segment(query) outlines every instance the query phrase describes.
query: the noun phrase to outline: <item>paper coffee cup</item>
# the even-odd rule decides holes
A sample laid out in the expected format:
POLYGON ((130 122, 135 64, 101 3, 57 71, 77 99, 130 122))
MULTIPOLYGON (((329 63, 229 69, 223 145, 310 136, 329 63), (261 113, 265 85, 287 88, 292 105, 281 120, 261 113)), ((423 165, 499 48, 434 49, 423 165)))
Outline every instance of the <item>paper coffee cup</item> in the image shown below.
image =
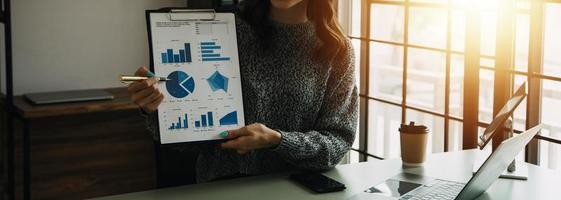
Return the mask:
POLYGON ((400 132, 401 154, 402 162, 404 166, 415 167, 422 166, 425 161, 426 157, 426 153, 428 135, 429 131, 427 127, 422 125, 418 126, 413 123, 415 122, 410 122, 410 125, 402 124, 399 130, 400 132))

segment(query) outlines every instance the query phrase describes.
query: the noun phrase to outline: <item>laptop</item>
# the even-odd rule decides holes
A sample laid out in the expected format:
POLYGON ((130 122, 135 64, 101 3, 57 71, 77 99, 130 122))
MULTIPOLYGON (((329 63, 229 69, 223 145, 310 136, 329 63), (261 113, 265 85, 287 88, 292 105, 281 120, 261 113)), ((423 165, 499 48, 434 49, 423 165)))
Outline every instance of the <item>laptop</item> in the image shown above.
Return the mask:
POLYGON ((527 95, 526 92, 526 83, 524 82, 516 91, 513 95, 505 104, 501 109, 496 115, 493 120, 485 130, 483 134, 480 136, 480 140, 478 145, 482 150, 487 144, 487 143, 491 141, 491 138, 495 132, 499 127, 503 127, 508 118, 512 115, 516 108, 517 108, 527 95))
POLYGON ((543 125, 538 125, 518 135, 503 141, 495 151, 490 155, 479 169, 469 181, 468 183, 464 183, 427 177, 420 175, 402 173, 376 186, 367 189, 364 194, 369 194, 356 196, 351 199, 398 199, 417 200, 422 199, 439 200, 437 199, 449 200, 453 199, 460 200, 472 200, 484 193, 508 166, 518 153, 522 151, 531 140, 541 129, 543 125))
POLYGON ((68 91, 52 92, 36 93, 24 94, 25 98, 31 102, 36 105, 53 104, 58 103, 81 102, 86 101, 109 100, 114 99, 113 95, 103 90, 99 89, 94 89, 90 90, 82 90, 68 91))

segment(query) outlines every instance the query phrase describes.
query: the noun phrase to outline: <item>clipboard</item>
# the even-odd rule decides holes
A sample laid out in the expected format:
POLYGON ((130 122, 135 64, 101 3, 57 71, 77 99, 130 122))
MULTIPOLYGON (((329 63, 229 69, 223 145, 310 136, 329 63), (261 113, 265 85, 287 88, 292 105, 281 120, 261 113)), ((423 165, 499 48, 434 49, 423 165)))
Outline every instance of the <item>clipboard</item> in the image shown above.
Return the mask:
POLYGON ((159 76, 166 76, 172 80, 159 85, 159 89, 164 93, 165 97, 156 114, 158 123, 157 127, 162 145, 169 145, 185 143, 204 143, 221 141, 220 133, 227 130, 236 129, 245 125, 241 79, 237 41, 235 17, 233 13, 219 13, 212 9, 193 9, 168 8, 157 10, 146 10, 146 17, 149 41, 150 59, 150 70, 159 76))

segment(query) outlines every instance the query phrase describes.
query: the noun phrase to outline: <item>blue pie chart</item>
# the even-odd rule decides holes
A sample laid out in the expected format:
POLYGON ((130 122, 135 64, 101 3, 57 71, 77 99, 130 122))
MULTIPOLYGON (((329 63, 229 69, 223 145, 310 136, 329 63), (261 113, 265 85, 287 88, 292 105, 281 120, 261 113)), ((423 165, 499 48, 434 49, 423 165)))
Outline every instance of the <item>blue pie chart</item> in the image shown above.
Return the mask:
POLYGON ((170 73, 167 78, 172 80, 166 81, 166 88, 169 94, 174 97, 177 98, 184 98, 188 96, 190 94, 194 92, 195 87, 195 83, 193 77, 188 75, 187 73, 180 71, 173 71, 175 72, 170 73))

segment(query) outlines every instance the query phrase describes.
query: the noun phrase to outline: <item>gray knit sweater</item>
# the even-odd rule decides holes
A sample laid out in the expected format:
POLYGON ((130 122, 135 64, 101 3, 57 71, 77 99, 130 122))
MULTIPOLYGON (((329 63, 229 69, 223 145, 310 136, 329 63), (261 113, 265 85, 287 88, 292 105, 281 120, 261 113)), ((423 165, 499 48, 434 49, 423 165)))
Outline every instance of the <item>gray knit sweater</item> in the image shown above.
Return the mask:
MULTIPOLYGON (((207 182, 222 177, 238 174, 253 175, 300 169, 310 170, 331 168, 338 163, 349 149, 354 140, 357 121, 358 104, 354 60, 352 50, 349 56, 337 65, 323 61, 313 61, 313 51, 320 43, 316 35, 314 26, 311 22, 292 25, 273 22, 272 46, 266 50, 262 48, 250 25, 242 19, 237 18, 237 31, 246 124, 260 123, 280 132, 282 136, 281 142, 276 148, 256 150, 245 155, 238 155, 234 150, 225 150, 216 144, 185 144, 184 149, 200 152, 197 162, 197 182, 207 182)), ((158 140, 158 126, 155 114, 148 114, 147 119, 148 127, 158 140)))

